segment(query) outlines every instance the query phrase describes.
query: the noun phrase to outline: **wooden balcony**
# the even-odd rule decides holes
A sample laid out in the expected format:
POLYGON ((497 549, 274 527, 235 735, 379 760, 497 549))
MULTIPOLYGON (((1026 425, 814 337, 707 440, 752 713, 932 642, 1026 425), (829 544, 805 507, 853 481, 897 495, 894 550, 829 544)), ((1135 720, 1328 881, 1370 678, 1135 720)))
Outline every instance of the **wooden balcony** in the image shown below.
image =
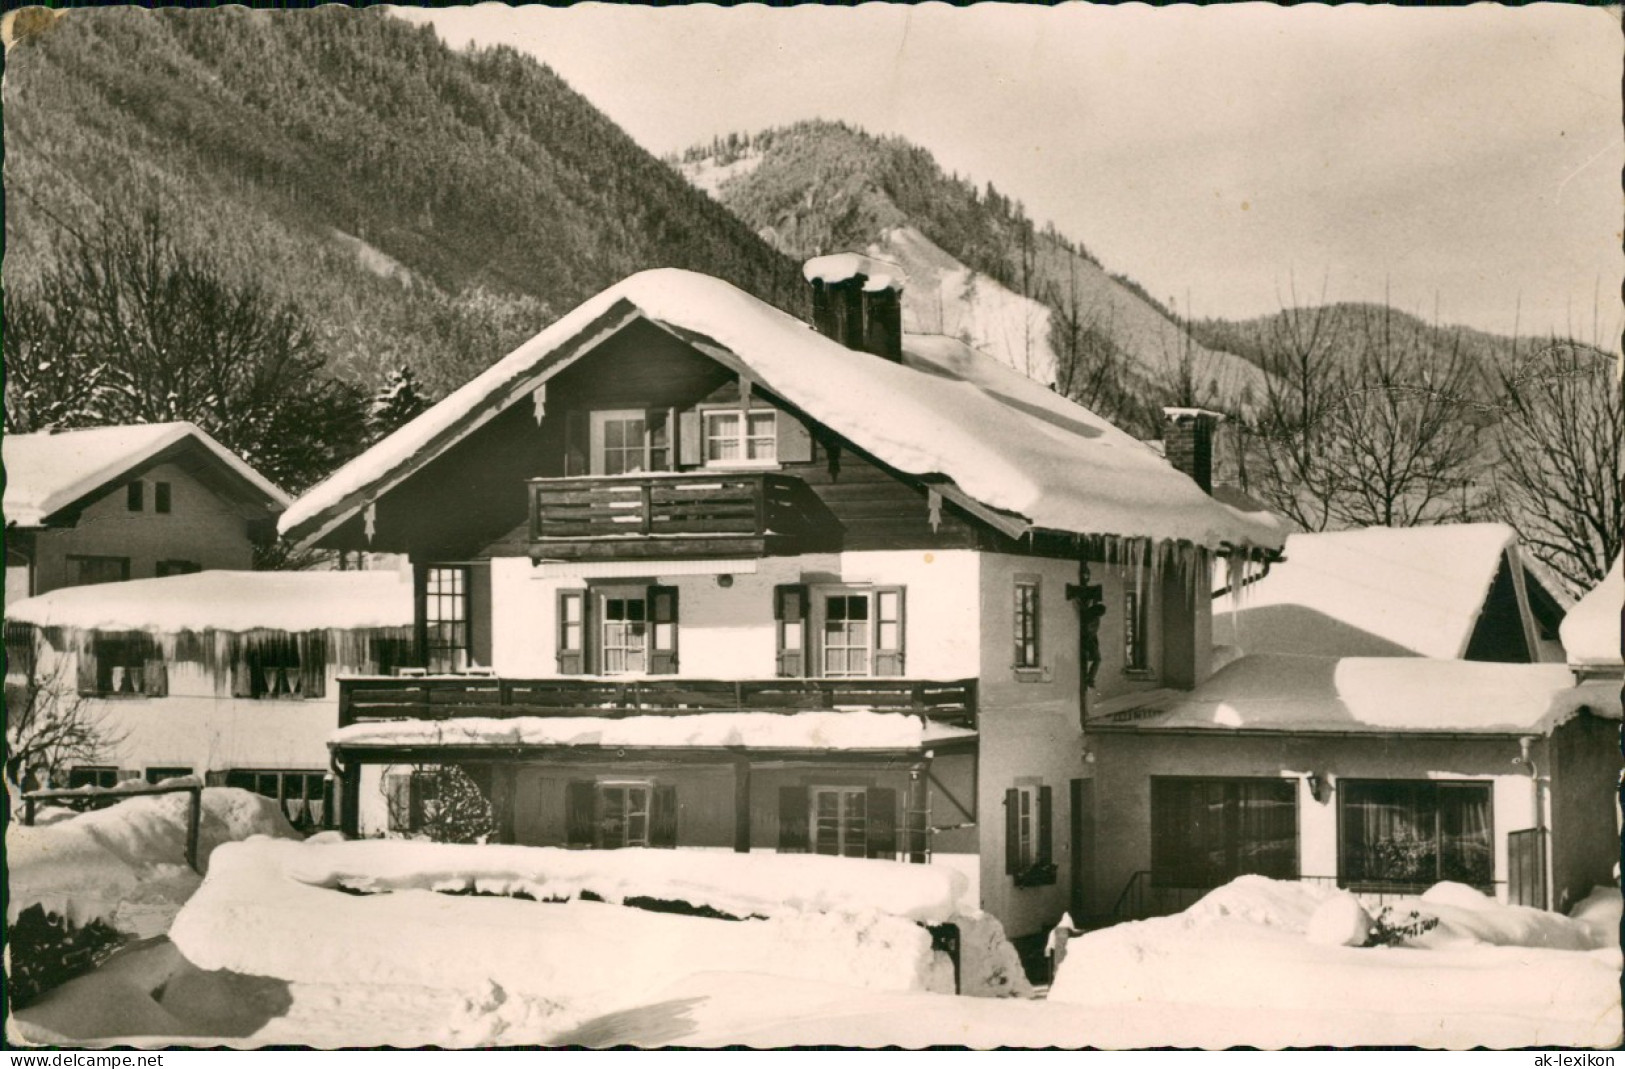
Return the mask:
POLYGON ((638 715, 671 715, 745 711, 867 711, 911 714, 958 726, 974 727, 977 713, 977 680, 937 681, 898 679, 781 679, 736 681, 642 678, 624 681, 606 677, 523 680, 487 676, 347 677, 339 681, 339 726, 377 720, 536 716, 617 718, 638 715))
POLYGON ((695 557, 753 557, 794 551, 793 544, 801 524, 795 500, 798 480, 775 472, 708 472, 601 477, 540 478, 529 481, 531 553, 539 559, 607 559, 695 557))

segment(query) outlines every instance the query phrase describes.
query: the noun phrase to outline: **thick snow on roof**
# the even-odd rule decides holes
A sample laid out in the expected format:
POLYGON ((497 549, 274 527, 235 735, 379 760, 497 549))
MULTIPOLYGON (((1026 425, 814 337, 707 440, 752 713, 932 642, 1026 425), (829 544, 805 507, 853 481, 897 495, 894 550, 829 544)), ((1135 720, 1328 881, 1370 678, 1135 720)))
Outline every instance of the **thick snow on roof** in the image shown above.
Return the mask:
POLYGON ((288 505, 288 496, 227 449, 190 422, 117 426, 49 433, 5 435, 1 447, 6 473, 4 496, 5 523, 12 526, 37 526, 58 511, 164 450, 190 437, 197 441, 281 508, 288 505))
POLYGON ((1560 627, 1560 638, 1570 664, 1576 666, 1620 666, 1622 662, 1621 651, 1621 614, 1625 604, 1625 574, 1622 570, 1622 558, 1617 558, 1601 584, 1584 596, 1565 617, 1560 627))
POLYGON ((412 587, 398 571, 348 572, 251 572, 218 570, 160 578, 59 589, 6 606, 7 621, 88 630, 136 630, 160 633, 268 630, 297 631, 405 627, 413 622, 412 587))
POLYGON ((861 275, 866 279, 863 289, 873 292, 889 289, 902 289, 901 270, 898 266, 857 253, 840 253, 812 258, 804 263, 803 274, 808 282, 820 282, 827 285, 840 283, 861 275))
POLYGON ((1117 724, 1150 730, 1189 729, 1356 733, 1427 732, 1510 734, 1545 733, 1586 708, 1598 716, 1619 717, 1617 689, 1592 684, 1576 687, 1566 665, 1508 664, 1413 658, 1340 658, 1257 653, 1233 662, 1189 693, 1167 692, 1136 708, 1100 718, 1103 725, 1117 724))
POLYGON ((526 396, 543 377, 537 370, 550 355, 618 306, 633 309, 652 320, 710 338, 741 360, 762 385, 892 466, 915 475, 943 474, 977 502, 1023 516, 1036 527, 1080 533, 1183 540, 1215 548, 1222 542, 1277 548, 1285 534, 1278 522, 1246 517, 1213 501, 1194 484, 1107 421, 1055 396, 1036 402, 1037 385, 1018 394, 1007 386, 981 385, 942 367, 933 373, 847 349, 794 318, 715 278, 673 268, 636 274, 592 298, 301 497, 281 516, 280 529, 308 538, 333 524, 364 504, 426 461, 428 452, 526 396))
POLYGON ((1463 656, 1507 547, 1516 544, 1516 534, 1506 525, 1488 523, 1395 529, 1375 528, 1331 533, 1293 534, 1286 539, 1283 562, 1273 565, 1267 576, 1243 590, 1236 611, 1226 611, 1224 601, 1215 603, 1214 642, 1252 652, 1336 656, 1415 656, 1454 658, 1463 656))
POLYGON ((570 717, 455 718, 435 721, 411 720, 362 723, 339 729, 330 736, 330 744, 348 747, 439 746, 543 746, 629 748, 707 748, 740 747, 753 750, 920 750, 926 742, 926 725, 921 718, 902 714, 853 711, 793 713, 745 712, 634 716, 622 718, 570 717))

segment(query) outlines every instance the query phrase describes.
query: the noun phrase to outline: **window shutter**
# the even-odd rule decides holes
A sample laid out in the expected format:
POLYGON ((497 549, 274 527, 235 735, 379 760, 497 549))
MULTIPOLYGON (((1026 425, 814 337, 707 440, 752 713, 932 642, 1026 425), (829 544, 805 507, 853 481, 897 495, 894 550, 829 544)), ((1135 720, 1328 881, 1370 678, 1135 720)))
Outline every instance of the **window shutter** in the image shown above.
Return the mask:
POLYGON ((779 788, 778 835, 778 853, 807 853, 809 849, 809 792, 805 786, 794 786, 786 785, 779 788))
POLYGON ((324 632, 313 632, 300 635, 300 695, 306 699, 325 697, 326 667, 326 641, 324 632))
POLYGON ((566 804, 566 842, 569 847, 591 848, 596 845, 596 788, 594 782, 589 780, 578 780, 567 783, 566 804))
POLYGON ((84 642, 79 644, 79 694, 95 694, 99 689, 96 684, 96 647, 94 642, 84 642))
POLYGON ((806 427, 800 420, 786 412, 780 411, 777 417, 777 459, 783 463, 800 463, 811 462, 813 458, 812 438, 806 427))
POLYGON ((590 474, 590 449, 587 414, 581 410, 569 409, 565 413, 564 472, 566 476, 582 476, 590 474))
POLYGON ((673 674, 678 670, 679 592, 675 586, 649 586, 647 594, 651 627, 650 660, 650 674, 673 674))
POLYGON ((412 830, 412 773, 392 773, 385 776, 385 787, 388 815, 388 830, 394 832, 408 832, 412 830))
POLYGON ((703 465, 703 445, 702 424, 700 412, 696 410, 686 410, 679 413, 678 430, 678 450, 679 464, 686 467, 703 465))
POLYGON ((878 676, 901 676, 905 674, 904 647, 904 587, 877 588, 874 594, 874 639, 875 643, 874 674, 878 676))
POLYGON ((897 852, 897 792, 894 788, 874 787, 866 790, 867 832, 867 857, 894 860, 897 852))
POLYGON ((168 693, 167 666, 162 657, 161 650, 150 650, 144 658, 143 669, 143 693, 149 697, 165 697, 168 693))
POLYGON ((558 595, 557 614, 557 654, 558 670, 561 675, 579 675, 585 673, 585 661, 584 650, 587 631, 586 608, 586 591, 578 590, 561 590, 558 595))
POLYGON ((1036 851, 1038 865, 1049 865, 1053 859, 1053 838, 1052 787, 1045 785, 1038 788, 1038 821, 1036 851))
POLYGON ((776 586, 774 591, 775 617, 777 624, 777 673, 779 677, 798 678, 806 675, 806 640, 807 586, 792 584, 776 586))
POLYGON ((1013 788, 1005 791, 1005 870, 1007 874, 1014 874, 1021 870, 1019 813, 1020 791, 1013 788))
POLYGON ((652 791, 651 805, 650 846, 657 848, 675 848, 677 844, 677 802, 675 785, 656 785, 652 791))

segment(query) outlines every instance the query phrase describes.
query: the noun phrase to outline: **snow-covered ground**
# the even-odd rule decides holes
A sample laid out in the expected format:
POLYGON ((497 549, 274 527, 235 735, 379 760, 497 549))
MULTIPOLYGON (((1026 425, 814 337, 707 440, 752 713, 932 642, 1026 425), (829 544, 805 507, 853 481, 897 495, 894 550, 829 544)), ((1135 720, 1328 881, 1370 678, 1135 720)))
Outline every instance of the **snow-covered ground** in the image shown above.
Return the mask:
POLYGON ((1262 1046, 1370 1043, 1438 1047, 1554 1045, 1608 1046, 1621 1039, 1620 950, 1604 917, 1618 917, 1619 896, 1587 898, 1581 919, 1498 903, 1461 885, 1441 885, 1417 901, 1395 904, 1396 913, 1418 912, 1440 918, 1438 928, 1402 946, 1363 948, 1314 944, 1305 935, 1316 909, 1340 892, 1310 885, 1244 877, 1210 894, 1182 914, 1107 928, 1073 940, 1049 996, 1052 1002, 1114 1010, 1148 1002, 1202 1006, 1212 1013, 1170 1021, 1164 1042, 1175 1045, 1233 1043, 1262 1046))
MULTIPOLYGON (((1305 936, 1318 912, 1345 894, 1325 888, 1246 877, 1210 894, 1182 915, 1113 927, 1072 939, 1049 999, 954 997, 949 964, 916 920, 953 915, 961 889, 951 875, 913 866, 920 879, 908 886, 875 876, 883 862, 640 851, 592 852, 337 841, 324 836, 303 844, 255 839, 217 851, 208 879, 175 920, 172 944, 146 944, 22 1011, 18 1026, 29 1041, 112 1035, 141 1044, 208 1035, 233 1045, 728 1045, 1209 1047, 1377 1044, 1431 1047, 1610 1046, 1620 1041, 1619 893, 1601 888, 1566 917, 1500 904, 1460 885, 1443 885, 1399 909, 1432 914, 1440 924, 1408 945, 1372 948, 1331 945, 1305 936), (740 921, 664 913, 578 897, 594 888, 606 898, 676 898, 758 918, 740 921), (517 892, 570 901, 526 901, 517 892)), ((961 915, 972 974, 1014 959, 997 928, 961 915)))
MULTIPOLYGON (((185 833, 189 795, 177 793, 133 798, 104 809, 29 826, 14 821, 6 831, 6 858, 9 892, 6 919, 13 922, 21 911, 37 904, 80 925, 99 918, 120 931, 143 937, 163 933, 178 909, 197 888, 202 878, 185 864, 185 833)), ((274 801, 236 788, 210 788, 203 790, 199 829, 199 864, 206 872, 214 850, 224 843, 260 835, 286 839, 298 839, 274 801)))

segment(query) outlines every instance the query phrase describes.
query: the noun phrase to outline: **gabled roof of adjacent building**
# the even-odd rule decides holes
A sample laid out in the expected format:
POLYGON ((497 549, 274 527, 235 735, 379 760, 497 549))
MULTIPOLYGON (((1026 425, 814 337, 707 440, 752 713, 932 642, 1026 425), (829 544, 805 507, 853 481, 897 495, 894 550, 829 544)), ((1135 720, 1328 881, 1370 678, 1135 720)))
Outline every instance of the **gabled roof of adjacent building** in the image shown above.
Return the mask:
POLYGON ((1617 557, 1606 577, 1597 587, 1585 595, 1567 615, 1560 628, 1560 635, 1569 664, 1576 667, 1597 668, 1619 668, 1622 664, 1621 614, 1625 604, 1625 575, 1622 571, 1622 559, 1617 557))
POLYGON ((5 435, 1 445, 6 477, 3 505, 7 527, 35 527, 49 525, 154 464, 168 460, 198 463, 209 472, 220 489, 271 514, 288 507, 289 497, 230 450, 189 421, 156 424, 124 425, 52 432, 5 435))
POLYGON ((663 268, 637 274, 590 299, 301 497, 280 519, 282 533, 306 542, 318 539, 503 410, 533 398, 548 379, 631 319, 641 317, 736 371, 895 469, 910 475, 948 479, 951 489, 1009 519, 1013 527, 1271 550, 1279 548, 1286 528, 1269 514, 1244 512, 1215 501, 1139 442, 1101 418, 954 342, 914 342, 904 365, 848 349, 786 314, 714 277, 663 268))
POLYGON ((1238 647, 1246 652, 1333 656, 1411 656, 1458 658, 1465 656, 1498 573, 1506 562, 1518 560, 1516 533, 1505 524, 1485 523, 1392 529, 1376 528, 1326 533, 1295 533, 1287 537, 1282 560, 1265 577, 1243 589, 1233 606, 1222 599, 1214 603, 1214 643, 1238 647))
POLYGON ((86 631, 144 631, 149 633, 348 630, 409 627, 413 622, 412 583, 396 571, 328 572, 216 571, 59 589, 6 606, 7 622, 86 631))
POLYGON ((1506 664, 1420 658, 1348 658, 1255 653, 1231 663, 1190 692, 1162 691, 1129 708, 1089 720, 1088 730, 1238 733, 1520 735, 1548 733, 1582 711, 1614 720, 1621 716, 1617 684, 1575 684, 1567 666, 1552 664, 1506 664))

